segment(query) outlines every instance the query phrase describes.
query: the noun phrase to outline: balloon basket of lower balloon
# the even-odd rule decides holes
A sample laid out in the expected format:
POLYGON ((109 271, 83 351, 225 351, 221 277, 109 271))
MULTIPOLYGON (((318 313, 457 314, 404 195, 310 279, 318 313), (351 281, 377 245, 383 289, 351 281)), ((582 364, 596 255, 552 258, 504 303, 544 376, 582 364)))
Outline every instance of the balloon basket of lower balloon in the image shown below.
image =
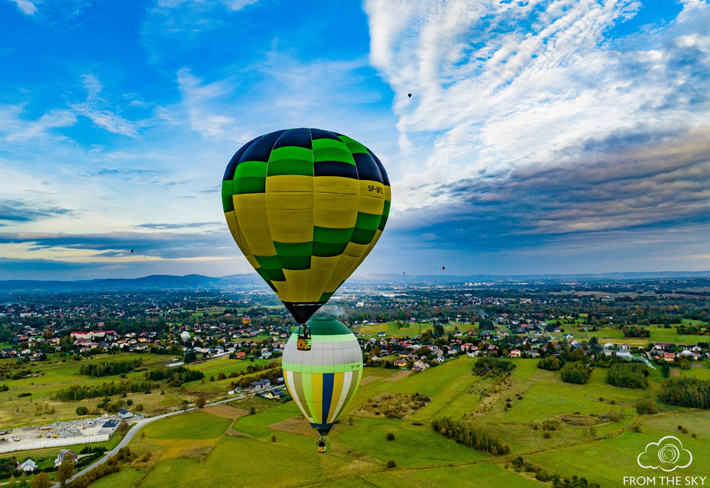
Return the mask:
POLYGON ((321 437, 317 444, 319 453, 325 453, 327 449, 325 439, 325 437, 321 437))

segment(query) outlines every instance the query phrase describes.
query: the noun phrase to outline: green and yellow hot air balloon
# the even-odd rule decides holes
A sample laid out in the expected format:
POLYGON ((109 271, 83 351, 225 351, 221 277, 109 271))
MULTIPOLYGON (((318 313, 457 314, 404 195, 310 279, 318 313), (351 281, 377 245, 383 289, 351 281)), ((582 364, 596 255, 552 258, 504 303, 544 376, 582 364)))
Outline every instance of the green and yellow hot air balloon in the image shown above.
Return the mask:
POLYGON ((295 347, 288 361, 284 355, 284 368, 290 392, 309 421, 325 435, 359 384, 362 356, 356 340, 346 327, 333 319, 308 321, 314 312, 324 304, 369 254, 379 239, 388 219, 391 197, 390 185, 384 166, 371 150, 353 139, 338 133, 317 129, 298 128, 278 131, 256 138, 239 149, 228 164, 223 180, 222 197, 225 216, 232 235, 245 257, 281 300, 301 327, 287 344, 287 351, 295 347), (347 378, 339 376, 349 367, 347 378))

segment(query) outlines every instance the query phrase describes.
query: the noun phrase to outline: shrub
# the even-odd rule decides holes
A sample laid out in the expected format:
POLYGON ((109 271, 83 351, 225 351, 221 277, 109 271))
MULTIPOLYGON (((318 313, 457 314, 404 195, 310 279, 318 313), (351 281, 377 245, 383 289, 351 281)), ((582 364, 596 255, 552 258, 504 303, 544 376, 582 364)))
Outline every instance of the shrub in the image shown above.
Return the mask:
POLYGON ((386 463, 386 468, 388 469, 392 469, 396 467, 396 462, 393 460, 388 460, 386 463))
POLYGON ((640 398, 636 404, 636 409, 638 413, 642 415, 647 414, 654 414, 658 413, 658 409, 656 403, 652 399, 646 398, 640 398))
POLYGON ((473 371, 477 373, 485 373, 491 371, 495 373, 506 372, 512 371, 515 367, 515 363, 491 357, 482 357, 474 364, 473 371))
POLYGON ((552 371, 556 371, 562 369, 563 363, 558 357, 554 356, 549 356, 542 359, 538 362, 537 367, 541 369, 552 371))
POLYGON ((564 382, 576 384, 585 384, 588 380, 592 370, 582 361, 578 361, 573 363, 568 363, 563 366, 560 371, 561 377, 564 382))
POLYGON ((388 441, 393 441, 395 440, 395 436, 394 433, 387 433, 387 435, 386 437, 388 441))

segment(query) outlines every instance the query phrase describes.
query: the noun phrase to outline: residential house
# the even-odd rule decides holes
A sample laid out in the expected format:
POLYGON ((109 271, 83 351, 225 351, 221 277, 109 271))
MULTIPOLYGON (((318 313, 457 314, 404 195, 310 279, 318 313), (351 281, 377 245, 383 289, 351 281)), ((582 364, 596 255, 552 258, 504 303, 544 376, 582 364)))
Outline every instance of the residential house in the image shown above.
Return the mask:
POLYGON ((66 456, 71 456, 75 464, 78 459, 78 455, 71 450, 69 449, 62 449, 59 454, 54 464, 55 468, 60 466, 66 456))
POLYGON ((37 465, 35 461, 31 459, 27 459, 27 460, 20 465, 19 465, 17 469, 26 472, 31 472, 37 468, 37 465))

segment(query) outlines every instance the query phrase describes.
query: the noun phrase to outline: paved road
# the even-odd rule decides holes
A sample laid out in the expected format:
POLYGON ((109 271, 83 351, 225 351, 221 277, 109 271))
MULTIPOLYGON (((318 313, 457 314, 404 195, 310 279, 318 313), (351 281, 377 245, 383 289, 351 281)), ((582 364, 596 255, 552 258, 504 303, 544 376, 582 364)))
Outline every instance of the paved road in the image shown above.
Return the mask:
MULTIPOLYGON (((103 457, 74 475, 67 483, 68 483, 94 469, 98 466, 106 462, 108 458, 118 453, 119 450, 127 445, 133 438, 137 432, 147 424, 156 420, 198 409, 198 407, 191 407, 185 410, 180 410, 159 415, 152 417, 141 419, 132 426, 118 445, 112 451, 107 451, 103 457)), ((205 405, 207 407, 235 401, 243 399, 248 396, 252 396, 260 392, 272 390, 281 386, 273 386, 259 391, 232 397, 205 405)), ((57 483, 51 488, 59 488, 61 484, 57 483)))

